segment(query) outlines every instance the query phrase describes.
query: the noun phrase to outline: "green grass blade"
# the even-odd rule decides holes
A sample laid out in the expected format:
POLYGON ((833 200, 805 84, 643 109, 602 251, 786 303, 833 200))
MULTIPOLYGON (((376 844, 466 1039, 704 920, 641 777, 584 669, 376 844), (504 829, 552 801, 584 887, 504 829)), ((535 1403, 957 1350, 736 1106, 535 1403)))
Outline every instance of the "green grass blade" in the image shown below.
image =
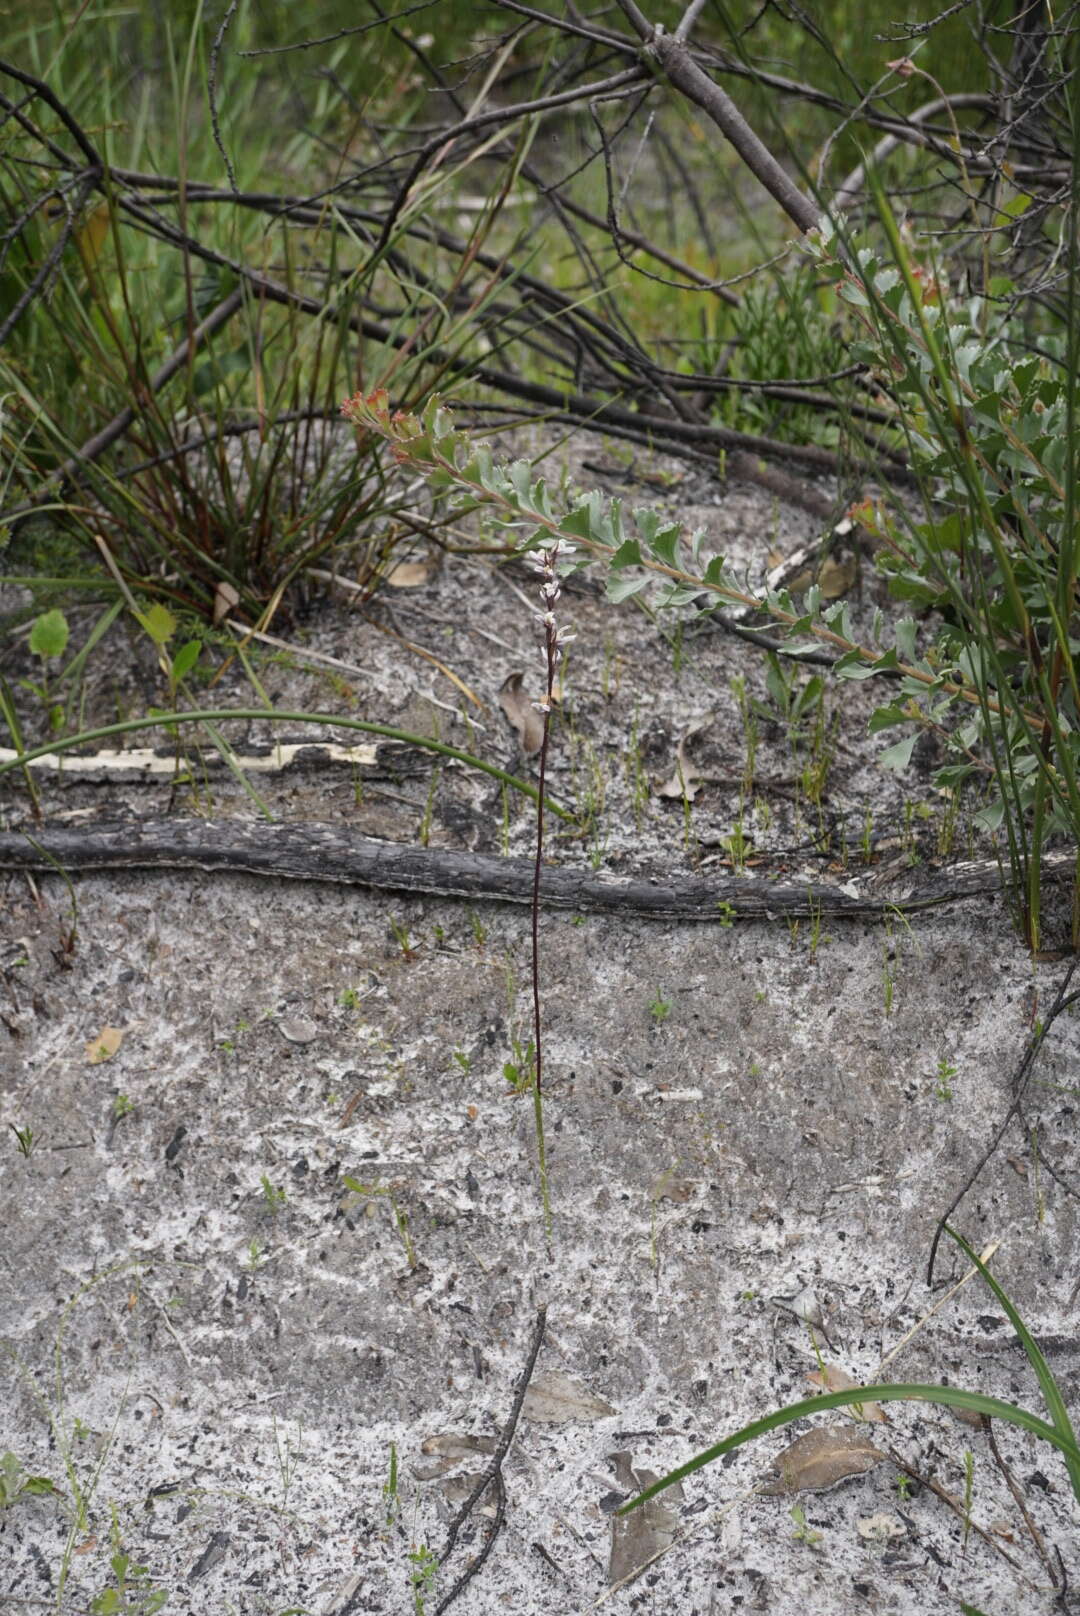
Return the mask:
POLYGON ((21 768, 36 818, 41 819, 41 810, 39 794, 31 773, 25 761, 25 749, 15 703, 6 680, 0 675, 0 715, 8 730, 16 756, 7 766, 21 768))
POLYGON ((58 684, 66 683, 82 677, 88 657, 123 609, 125 603, 120 597, 109 605, 96 622, 82 647, 74 655, 59 675, 58 684))
POLYGON ((215 725, 207 724, 204 728, 226 767, 260 813, 269 821, 274 821, 277 817, 248 778, 237 758, 235 753, 215 725))
POLYGON ((1080 1448, 1059 1430, 1018 1406, 979 1394, 945 1386, 897 1383, 859 1387, 800 1401, 751 1423, 666 1475, 620 1509, 621 1514, 637 1508, 667 1488, 681 1481, 729 1452, 797 1420, 830 1409, 860 1405, 868 1402, 907 1401, 927 1402, 965 1409, 1018 1426, 1054 1446, 1064 1455, 1067 1464, 1080 1463, 1080 1448))
MULTIPOLYGON (((1078 1447, 1077 1438, 1057 1383, 1041 1351, 1016 1309, 995 1277, 961 1236, 946 1223, 945 1230, 975 1267, 1006 1313, 1012 1326, 1022 1345, 1036 1375, 1055 1429, 1074 1450, 1078 1447)), ((1075 1498, 1080 1502, 1080 1466, 1065 1454, 1075 1498)))

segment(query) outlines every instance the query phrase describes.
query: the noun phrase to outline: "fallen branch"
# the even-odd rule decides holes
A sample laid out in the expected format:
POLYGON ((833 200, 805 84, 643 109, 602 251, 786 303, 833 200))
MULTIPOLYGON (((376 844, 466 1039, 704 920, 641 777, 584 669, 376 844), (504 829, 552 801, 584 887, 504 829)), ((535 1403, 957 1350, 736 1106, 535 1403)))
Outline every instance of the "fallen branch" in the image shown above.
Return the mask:
MULTIPOLYGON (((394 843, 359 836, 347 825, 322 822, 282 823, 177 818, 38 827, 30 835, 15 831, 0 832, 0 869, 81 872, 187 868, 211 874, 238 874, 363 886, 424 896, 530 904, 532 900, 534 860, 394 843)), ((1001 876, 996 859, 959 864, 900 889, 875 886, 872 877, 865 885, 786 881, 775 875, 703 877, 618 877, 584 868, 543 866, 539 903, 549 909, 639 916, 656 920, 728 925, 736 919, 785 920, 797 917, 881 916, 885 911, 915 912, 971 896, 1000 892, 1001 876)), ((1047 880, 1069 880, 1075 872, 1075 855, 1069 852, 1045 856, 1044 873, 1047 880)))

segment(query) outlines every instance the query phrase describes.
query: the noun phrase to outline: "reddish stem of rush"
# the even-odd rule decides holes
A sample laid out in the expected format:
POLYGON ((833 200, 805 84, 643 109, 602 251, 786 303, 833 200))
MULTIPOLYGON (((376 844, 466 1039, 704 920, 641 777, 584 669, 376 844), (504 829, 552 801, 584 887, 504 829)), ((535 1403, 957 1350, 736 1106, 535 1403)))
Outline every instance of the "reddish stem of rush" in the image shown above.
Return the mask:
POLYGON ((545 647, 547 666, 547 682, 542 739, 539 756, 537 831, 531 913, 533 1010, 534 1028, 534 1112, 542 1196, 549 1239, 551 1231, 551 1218, 542 1112, 542 1052, 539 956, 539 898, 544 836, 544 806, 543 799, 557 651, 557 630, 551 622, 545 624, 545 647))

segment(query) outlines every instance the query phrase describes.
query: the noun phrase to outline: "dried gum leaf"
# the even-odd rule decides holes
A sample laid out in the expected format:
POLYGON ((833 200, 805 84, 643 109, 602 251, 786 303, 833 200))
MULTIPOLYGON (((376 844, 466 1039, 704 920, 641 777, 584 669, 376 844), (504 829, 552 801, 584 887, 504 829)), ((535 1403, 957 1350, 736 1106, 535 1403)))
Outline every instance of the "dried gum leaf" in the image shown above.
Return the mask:
POLYGON ((787 1495, 804 1492, 824 1492, 867 1472, 888 1457, 870 1442, 863 1427, 850 1425, 817 1428, 796 1439, 777 1459, 772 1467, 774 1478, 758 1489, 765 1496, 787 1495))
POLYGON ((226 581, 218 581, 215 591, 213 611, 213 621, 215 626, 219 624, 239 605, 240 597, 235 587, 226 581))
POLYGON ((835 600, 847 593, 856 580, 858 567, 857 559, 850 554, 840 559, 826 558, 817 566, 809 566, 788 581, 787 587, 792 595, 805 594, 812 586, 817 585, 823 600, 835 600))
POLYGON ((691 769, 684 769, 681 776, 676 772, 668 780, 653 784, 653 794, 661 798, 694 801, 701 790, 704 783, 701 777, 691 769))
POLYGON ((544 730, 544 719, 522 688, 523 676, 519 671, 509 675, 500 688, 499 704, 503 712, 517 732, 524 756, 532 756, 539 752, 543 742, 544 730))
POLYGON ((432 558, 425 561, 403 561, 392 567, 385 577, 385 581, 389 587, 397 589, 412 589, 422 587, 429 582, 436 569, 436 561, 432 558))
MULTIPOLYGON (((486 1472, 462 1472, 443 1481, 440 1490, 447 1503, 452 1506, 459 1506, 470 1496, 486 1472)), ((479 1512, 482 1516, 492 1517, 495 1513, 495 1504, 481 1504, 479 1512)))
POLYGON ((522 1412, 524 1417, 533 1422, 550 1424, 585 1423, 613 1415, 616 1411, 610 1404, 595 1396, 580 1382, 560 1371, 549 1371, 533 1378, 525 1395, 522 1412))
POLYGON ((654 781, 654 794, 660 798, 693 801, 705 783, 704 778, 688 760, 685 753, 686 744, 692 737, 709 726, 702 724, 693 728, 679 741, 676 751, 676 766, 671 778, 664 782, 654 781))
MULTIPOLYGON (((674 1541, 678 1527, 678 1512, 670 1506, 682 1501, 682 1487, 677 1485, 627 1515, 613 1517, 608 1575, 609 1587, 634 1575, 674 1541)), ((610 1455, 620 1487, 634 1494, 652 1485, 658 1478, 651 1470, 634 1467, 629 1451, 610 1455)))
POLYGON ((111 1059, 118 1052, 124 1037, 124 1029, 108 1026, 104 1026, 98 1035, 85 1045, 86 1056, 91 1064, 101 1064, 111 1059))
POLYGON ((489 1436, 482 1436, 459 1433, 442 1433, 424 1440, 421 1445, 421 1451, 425 1454, 437 1454, 453 1458, 455 1462, 467 1457, 472 1457, 479 1453, 488 1454, 495 1453, 497 1446, 497 1439, 489 1436))
POLYGON ((851 554, 839 559, 828 557, 822 562, 816 579, 823 599, 828 600, 838 599, 847 593, 855 582, 857 575, 857 558, 851 554))

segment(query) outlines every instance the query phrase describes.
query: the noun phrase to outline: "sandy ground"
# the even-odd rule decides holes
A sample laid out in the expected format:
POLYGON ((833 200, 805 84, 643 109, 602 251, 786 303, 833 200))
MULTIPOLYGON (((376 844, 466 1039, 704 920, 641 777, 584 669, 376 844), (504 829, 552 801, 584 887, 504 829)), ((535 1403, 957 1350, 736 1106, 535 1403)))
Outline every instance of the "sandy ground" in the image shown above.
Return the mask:
MULTIPOLYGON (((129 1556, 128 1610, 177 1613, 436 1612, 496 1525, 493 1488, 471 1513, 438 1575, 452 1517, 507 1423, 544 1307, 547 1327, 503 1471, 506 1508, 490 1556, 452 1603, 459 1613, 620 1611, 838 1616, 861 1611, 1025 1615, 1053 1608, 1052 1581, 986 1434, 939 1407, 890 1403, 887 1426, 825 1413, 826 1462, 854 1440, 868 1467, 823 1490, 757 1491, 806 1421, 726 1456, 627 1526, 613 1511, 638 1487, 771 1409, 807 1396, 821 1367, 855 1377, 969 1386, 1044 1413, 1031 1370, 996 1299, 975 1278, 900 1345, 968 1265, 949 1248, 928 1291, 925 1260, 936 1222, 1008 1107, 1015 1067, 1066 966, 1026 959, 999 898, 974 900, 919 918, 695 927, 548 913, 540 923, 552 1240, 545 1238, 531 1097, 515 1096, 503 1070, 532 1034, 528 911, 242 877, 132 872, 75 878, 78 942, 65 950, 72 896, 59 876, 2 880, 3 1120, 34 1135, 28 1157, 5 1128, 0 1294, 2 1432, 0 1606, 81 1614, 118 1581, 112 1559, 129 1556), (627 1586, 611 1585, 672 1545, 627 1586)), ((793 874, 861 879, 867 860, 932 858, 950 842, 946 808, 918 770, 900 780, 877 769, 863 722, 876 696, 863 685, 826 693, 821 739, 746 713, 737 685, 768 701, 758 655, 717 632, 698 638, 602 601, 587 579, 562 601, 577 633, 553 744, 553 792, 586 816, 585 834, 550 844, 551 857, 620 871, 722 868, 740 819, 753 853, 793 874), (680 742, 702 783, 690 801, 660 797, 680 742), (816 758, 828 776, 821 805, 807 802, 802 771, 816 758)), ((526 769, 496 699, 509 672, 540 686, 529 580, 452 561, 417 587, 390 592, 374 615, 452 669, 486 708, 358 615, 328 602, 292 635, 358 670, 346 683, 277 663, 263 670, 272 697, 426 730, 520 772, 526 769)), ((1063 1017, 1038 1061, 1026 1113, 1058 1183, 1015 1127, 955 1218, 975 1246, 1001 1242, 993 1263, 1076 1406, 1076 1025, 1063 1017)), ((389 772, 302 768, 259 788, 282 818, 345 818, 368 834, 497 852, 530 845, 529 808, 477 774, 413 753, 389 772)), ((806 539, 813 525, 752 489, 676 485, 664 496, 749 567, 806 539)), ((1077 1581, 1076 1509, 1059 1455, 999 1420, 991 1433, 1031 1522, 1077 1581)), ((44 784, 49 817, 166 811, 167 785, 44 784)), ((153 701, 153 664, 119 624, 106 644, 111 691, 153 701)), ((192 754, 193 783, 171 794, 175 812, 253 813, 192 754)), ((9 825, 25 819, 25 798, 8 776, 2 802, 9 825)), ((854 610, 873 609, 869 585, 856 585, 854 610)))

